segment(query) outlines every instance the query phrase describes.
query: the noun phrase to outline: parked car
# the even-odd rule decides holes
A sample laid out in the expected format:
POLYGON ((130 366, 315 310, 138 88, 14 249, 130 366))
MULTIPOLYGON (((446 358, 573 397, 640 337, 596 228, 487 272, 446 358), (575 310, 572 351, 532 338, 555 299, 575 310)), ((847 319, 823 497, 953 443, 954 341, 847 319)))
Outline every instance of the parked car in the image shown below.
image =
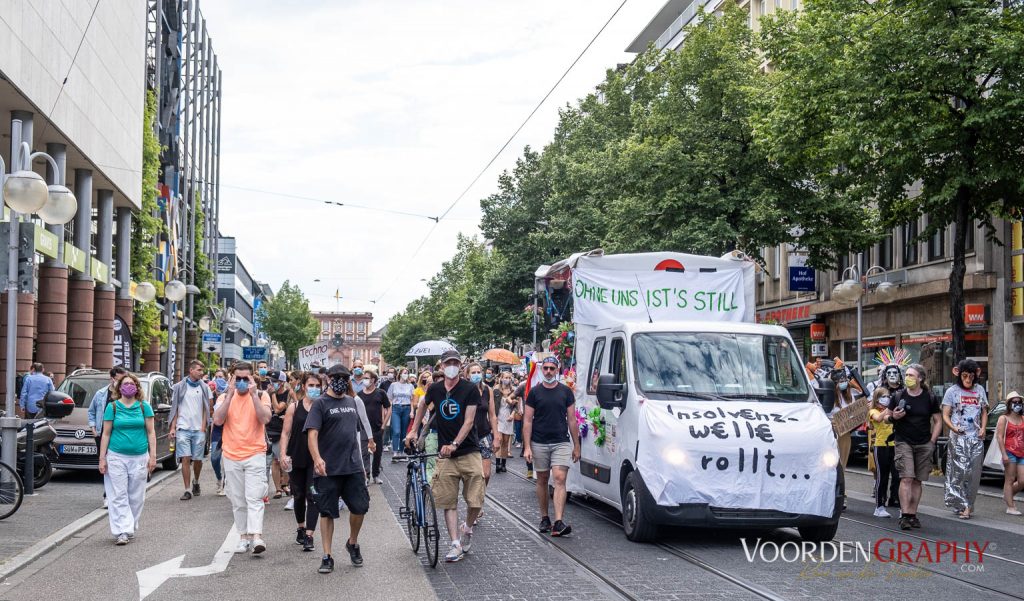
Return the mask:
POLYGON ((850 458, 856 458, 865 459, 869 453, 868 434, 867 424, 866 423, 851 432, 851 445, 850 458))
MULTIPOLYGON (((72 372, 57 389, 74 399, 75 408, 68 416, 55 421, 53 425, 57 432, 56 444, 57 456, 54 467, 62 469, 98 470, 99 453, 88 420, 88 410, 95 393, 110 383, 109 372, 85 368, 72 372)), ((170 449, 168 414, 170 410, 171 384, 167 377, 158 372, 136 373, 141 383, 144 397, 154 410, 157 451, 157 459, 164 469, 177 469, 174 454, 170 449)))

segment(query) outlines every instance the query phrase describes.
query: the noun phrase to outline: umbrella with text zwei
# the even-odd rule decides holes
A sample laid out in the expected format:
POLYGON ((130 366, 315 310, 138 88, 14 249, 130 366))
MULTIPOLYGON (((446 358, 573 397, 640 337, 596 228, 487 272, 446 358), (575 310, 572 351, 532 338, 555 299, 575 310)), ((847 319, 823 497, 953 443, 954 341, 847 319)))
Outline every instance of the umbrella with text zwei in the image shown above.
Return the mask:
POLYGON ((520 363, 520 359, 513 353, 507 349, 499 348, 494 348, 487 351, 483 354, 483 359, 497 363, 515 365, 520 363))
POLYGON ((448 342, 436 340, 429 340, 420 342, 410 348, 405 356, 410 357, 439 356, 450 350, 458 350, 448 342))

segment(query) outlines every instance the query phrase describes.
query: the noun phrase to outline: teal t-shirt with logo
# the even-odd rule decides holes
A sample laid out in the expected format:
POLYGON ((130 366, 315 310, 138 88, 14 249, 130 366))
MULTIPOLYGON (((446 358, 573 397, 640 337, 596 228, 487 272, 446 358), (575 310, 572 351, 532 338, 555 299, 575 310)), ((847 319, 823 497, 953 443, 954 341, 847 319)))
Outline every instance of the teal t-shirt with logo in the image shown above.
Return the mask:
POLYGON ((118 400, 107 405, 104 412, 104 422, 113 421, 108 450, 121 454, 135 456, 148 453, 149 447, 145 419, 155 416, 150 404, 137 400, 131 407, 127 407, 118 400))

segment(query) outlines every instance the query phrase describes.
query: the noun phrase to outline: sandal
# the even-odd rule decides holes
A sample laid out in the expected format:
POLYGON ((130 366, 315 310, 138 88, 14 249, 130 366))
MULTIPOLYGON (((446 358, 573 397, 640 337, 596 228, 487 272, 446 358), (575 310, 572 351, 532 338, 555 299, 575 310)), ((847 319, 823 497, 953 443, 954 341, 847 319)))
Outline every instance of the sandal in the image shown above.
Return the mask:
POLYGON ((280 491, 278 491, 274 494, 273 499, 278 499, 282 498, 282 492, 280 491))
POLYGON ((962 520, 968 520, 972 518, 971 514, 967 513, 959 513, 958 518, 962 520))

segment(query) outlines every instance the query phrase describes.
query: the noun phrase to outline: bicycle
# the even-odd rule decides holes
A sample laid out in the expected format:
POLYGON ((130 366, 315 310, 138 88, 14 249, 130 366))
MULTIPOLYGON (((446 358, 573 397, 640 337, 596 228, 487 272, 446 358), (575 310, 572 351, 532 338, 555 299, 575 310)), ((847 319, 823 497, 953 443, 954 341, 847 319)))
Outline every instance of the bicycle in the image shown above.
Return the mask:
POLYGON ((414 553, 418 553, 421 537, 425 545, 427 558, 432 568, 436 568, 438 559, 439 531, 437 523, 437 515, 432 490, 426 479, 425 459, 438 456, 436 453, 432 454, 417 453, 408 456, 408 461, 405 504, 399 511, 400 519, 405 519, 409 538, 414 553))
POLYGON ((0 521, 14 514, 19 508, 23 500, 24 494, 23 482, 16 470, 4 463, 0 462, 0 521))

